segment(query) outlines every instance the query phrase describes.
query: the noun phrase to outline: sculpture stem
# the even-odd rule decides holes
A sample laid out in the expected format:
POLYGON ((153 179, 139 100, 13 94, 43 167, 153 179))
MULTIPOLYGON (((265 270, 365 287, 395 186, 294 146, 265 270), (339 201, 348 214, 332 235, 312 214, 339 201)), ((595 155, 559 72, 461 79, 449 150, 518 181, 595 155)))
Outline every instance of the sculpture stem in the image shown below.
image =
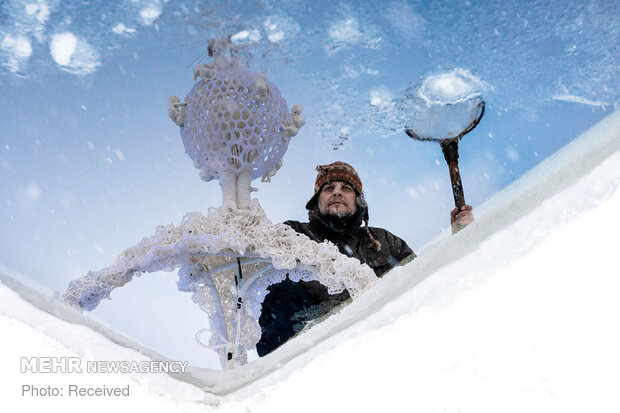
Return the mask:
POLYGON ((236 194, 237 190, 237 181, 234 173, 230 172, 225 172, 221 177, 219 182, 222 190, 223 201, 223 205, 226 206, 236 208, 237 206, 237 198, 236 194))
POLYGON ((249 209, 251 200, 250 195, 250 185, 251 181, 250 174, 246 169, 238 175, 237 180, 236 186, 237 190, 237 205, 239 209, 249 209))

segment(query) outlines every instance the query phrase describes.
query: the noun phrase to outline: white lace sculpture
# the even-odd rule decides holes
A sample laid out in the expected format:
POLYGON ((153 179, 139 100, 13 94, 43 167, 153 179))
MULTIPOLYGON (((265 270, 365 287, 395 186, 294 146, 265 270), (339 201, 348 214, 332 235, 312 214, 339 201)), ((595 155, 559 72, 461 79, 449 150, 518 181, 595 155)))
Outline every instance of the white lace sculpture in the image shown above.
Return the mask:
POLYGON ((336 246, 330 243, 318 243, 282 224, 271 224, 256 199, 250 200, 250 181, 262 175, 262 181, 269 181, 282 164, 281 160, 291 139, 305 122, 298 104, 288 114, 287 105, 277 88, 267 80, 264 73, 254 75, 239 61, 221 55, 212 63, 196 67, 195 78, 200 78, 182 104, 177 96, 169 98, 169 116, 180 128, 185 148, 204 181, 218 178, 223 194, 223 205, 218 208, 210 208, 206 217, 198 212, 187 213, 178 226, 157 227, 156 233, 123 252, 111 266, 72 281, 64 298, 65 302, 80 309, 92 310, 115 288, 125 285, 134 275, 162 270, 170 271, 179 268, 178 290, 193 292, 192 298, 209 316, 210 328, 201 330, 196 335, 197 342, 218 352, 223 368, 231 368, 247 363, 247 350, 253 349, 260 338, 261 332, 258 320, 268 286, 284 280, 287 276, 293 280, 317 280, 327 287, 330 294, 347 290, 354 298, 376 281, 375 273, 356 259, 340 254, 336 246), (207 331, 211 333, 208 345, 201 342, 200 335, 207 331))

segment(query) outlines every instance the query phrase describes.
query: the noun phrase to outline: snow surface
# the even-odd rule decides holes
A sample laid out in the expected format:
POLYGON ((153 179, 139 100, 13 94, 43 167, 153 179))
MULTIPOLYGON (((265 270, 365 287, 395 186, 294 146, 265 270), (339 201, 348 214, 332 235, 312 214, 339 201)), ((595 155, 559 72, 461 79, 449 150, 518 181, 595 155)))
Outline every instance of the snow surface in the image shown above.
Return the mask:
POLYGON ((454 237, 444 233, 420 252, 420 258, 387 274, 372 291, 272 354, 231 373, 194 369, 181 379, 201 384, 207 391, 165 375, 147 374, 19 374, 19 358, 38 356, 78 356, 88 360, 147 360, 144 355, 127 347, 149 352, 131 343, 115 344, 94 330, 78 324, 88 324, 87 317, 58 306, 53 298, 45 299, 3 274, 0 289, 0 327, 2 341, 0 385, 3 403, 15 411, 108 411, 113 408, 158 411, 276 412, 281 411, 373 411, 545 412, 620 411, 620 299, 620 280, 616 262, 618 224, 617 213, 620 208, 620 111, 616 111, 560 152, 477 209, 477 221, 454 237), (72 383, 95 386, 132 386, 128 398, 21 397, 22 384, 65 386, 72 383))

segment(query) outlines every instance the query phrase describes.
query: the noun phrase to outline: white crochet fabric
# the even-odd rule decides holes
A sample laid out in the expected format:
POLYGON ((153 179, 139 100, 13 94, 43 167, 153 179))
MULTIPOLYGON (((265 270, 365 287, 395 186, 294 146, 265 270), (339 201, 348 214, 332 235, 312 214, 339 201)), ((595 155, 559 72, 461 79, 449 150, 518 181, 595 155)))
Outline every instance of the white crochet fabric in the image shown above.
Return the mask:
POLYGON ((286 102, 277 87, 268 81, 264 73, 252 73, 242 62, 221 55, 212 62, 195 68, 193 77, 200 78, 182 104, 177 96, 170 97, 168 101, 170 118, 179 126, 186 152, 200 171, 201 178, 206 181, 218 178, 223 192, 223 203, 231 207, 245 209, 250 206, 250 181, 261 176, 263 181, 270 181, 282 164, 281 160, 287 149, 291 137, 296 135, 305 122, 301 106, 295 105, 289 114, 286 102))
POLYGON ((257 200, 253 200, 248 210, 236 210, 224 207, 210 209, 206 217, 198 212, 187 213, 178 226, 170 225, 157 228, 156 233, 123 252, 112 265, 71 282, 64 299, 66 303, 81 309, 91 310, 114 289, 127 283, 135 274, 180 268, 178 285, 180 290, 193 292, 192 298, 209 315, 211 336, 209 346, 217 350, 225 368, 246 363, 246 351, 254 348, 260 337, 259 316, 268 285, 282 281, 287 275, 293 280, 318 280, 332 295, 346 289, 354 299, 378 280, 370 267, 340 253, 335 245, 329 242, 317 243, 284 224, 271 224, 257 200), (242 277, 239 289, 235 287, 234 279, 238 272, 237 257, 241 257, 242 277), (243 304, 237 315, 237 290, 241 293, 243 304), (227 352, 232 352, 232 360, 227 360, 227 352))
MULTIPOLYGON (((198 343, 218 351, 224 369, 247 363, 247 350, 253 349, 260 338, 261 332, 258 321, 268 286, 284 280, 287 276, 293 280, 318 280, 333 294, 347 289, 354 298, 376 281, 375 273, 356 259, 340 254, 336 246, 330 243, 317 243, 282 224, 272 225, 256 200, 250 200, 250 181, 262 175, 263 181, 269 181, 282 164, 282 159, 290 140, 305 123, 301 106, 295 105, 289 115, 286 103, 278 89, 267 80, 264 73, 252 73, 240 62, 220 54, 213 62, 194 68, 195 78, 201 77, 183 102, 173 95, 168 101, 170 118, 179 126, 186 151, 205 180, 218 179, 223 193, 223 206, 217 209, 210 209, 206 217, 198 212, 186 214, 179 226, 158 227, 155 234, 123 252, 111 266, 72 281, 64 298, 65 302, 80 309, 92 310, 114 289, 127 283, 137 273, 179 269, 179 290, 193 293, 192 299, 209 315, 210 327, 195 334, 198 343), (208 344, 202 343, 201 334, 207 330, 212 334, 208 344)), ((224 40, 214 45, 227 45, 224 40)))
POLYGON ((253 73, 239 61, 220 57, 212 63, 196 67, 195 75, 201 77, 189 93, 183 104, 178 104, 178 98, 172 97, 173 101, 169 101, 173 106, 185 108, 173 120, 181 125, 181 134, 187 154, 201 171, 201 176, 206 180, 223 177, 227 172, 238 176, 243 170, 249 172, 251 180, 259 177, 276 168, 287 148, 291 137, 295 135, 303 122, 291 131, 290 126, 295 126, 295 111, 288 113, 287 104, 277 87, 267 80, 264 73, 253 73))

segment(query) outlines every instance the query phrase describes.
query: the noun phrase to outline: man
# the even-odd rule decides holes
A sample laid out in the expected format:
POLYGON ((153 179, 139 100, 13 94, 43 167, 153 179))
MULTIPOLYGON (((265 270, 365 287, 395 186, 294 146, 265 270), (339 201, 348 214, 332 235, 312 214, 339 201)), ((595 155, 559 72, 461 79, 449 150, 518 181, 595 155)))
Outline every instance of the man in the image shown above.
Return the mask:
MULTIPOLYGON (((368 227, 369 215, 359 176, 352 166, 343 162, 335 162, 330 164, 317 166, 317 177, 315 183, 313 196, 306 205, 309 217, 309 222, 288 221, 284 222, 298 232, 306 235, 318 243, 328 240, 335 244, 340 252, 370 266, 379 278, 396 265, 408 262, 416 256, 407 243, 383 228, 368 227)), ((269 291, 263 303, 261 315, 259 319, 262 335, 257 347, 259 356, 263 356, 274 350, 303 328, 306 323, 325 314, 335 306, 350 298, 347 291, 330 296, 325 287, 317 281, 305 282, 293 282, 288 278, 282 282, 269 287, 269 291)), ((460 213, 456 208, 451 213, 451 222, 454 233, 474 220, 470 206, 465 206, 460 213)))

